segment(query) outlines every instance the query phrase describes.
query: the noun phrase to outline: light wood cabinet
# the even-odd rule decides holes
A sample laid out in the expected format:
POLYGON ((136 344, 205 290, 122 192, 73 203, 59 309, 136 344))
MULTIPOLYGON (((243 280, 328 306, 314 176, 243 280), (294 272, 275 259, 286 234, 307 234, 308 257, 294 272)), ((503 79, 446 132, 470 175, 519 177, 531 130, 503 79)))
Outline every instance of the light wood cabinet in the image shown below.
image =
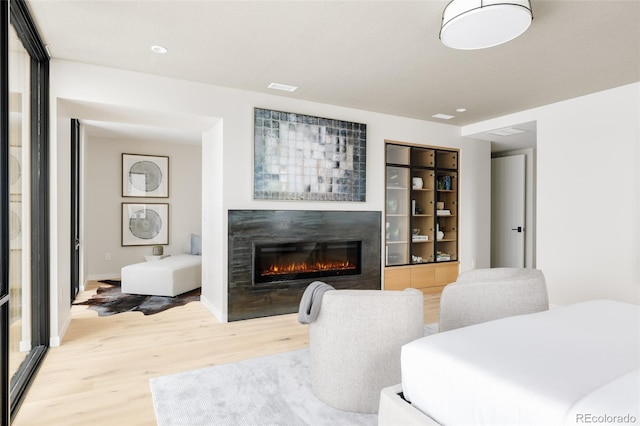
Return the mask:
POLYGON ((448 284, 455 281, 458 275, 459 262, 448 262, 444 264, 438 264, 412 265, 389 267, 385 268, 384 285, 385 290, 402 290, 406 288, 415 288, 420 290, 424 293, 431 293, 440 292, 448 284))
POLYGON ((459 150, 421 145, 414 145, 393 141, 386 141, 385 202, 385 289, 401 289, 409 287, 418 288, 426 292, 439 291, 443 286, 457 279, 459 266, 458 257, 458 196, 459 150))

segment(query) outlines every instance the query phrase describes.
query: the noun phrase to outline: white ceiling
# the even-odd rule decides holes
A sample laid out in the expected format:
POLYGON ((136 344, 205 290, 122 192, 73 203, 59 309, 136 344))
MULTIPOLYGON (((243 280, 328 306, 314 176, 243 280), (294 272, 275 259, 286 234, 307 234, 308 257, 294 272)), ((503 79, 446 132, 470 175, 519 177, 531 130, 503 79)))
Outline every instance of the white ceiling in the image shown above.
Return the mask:
POLYGON ((503 45, 479 51, 460 51, 447 48, 439 42, 438 35, 442 11, 449 0, 381 1, 235 1, 29 0, 28 4, 52 57, 344 106, 425 120, 440 121, 431 117, 437 113, 456 115, 448 124, 464 125, 630 83, 640 81, 640 1, 532 0, 534 20, 528 31, 517 39, 503 45), (270 82, 290 84, 300 88, 291 94, 267 89, 270 82), (150 45, 164 45, 170 52, 162 56, 151 52, 150 45), (463 113, 455 112, 460 107, 468 109, 463 113))

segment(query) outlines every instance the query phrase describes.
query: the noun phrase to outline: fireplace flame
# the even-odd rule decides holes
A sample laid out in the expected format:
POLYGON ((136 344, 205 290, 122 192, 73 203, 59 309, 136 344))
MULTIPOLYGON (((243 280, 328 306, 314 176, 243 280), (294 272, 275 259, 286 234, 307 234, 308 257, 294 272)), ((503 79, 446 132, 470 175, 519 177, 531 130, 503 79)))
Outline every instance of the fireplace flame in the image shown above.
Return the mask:
POLYGON ((317 262, 310 264, 305 262, 301 263, 293 263, 282 265, 272 265, 267 269, 262 272, 262 276, 268 276, 292 273, 307 273, 329 271, 352 270, 357 269, 356 265, 348 261, 340 261, 338 262, 317 262))

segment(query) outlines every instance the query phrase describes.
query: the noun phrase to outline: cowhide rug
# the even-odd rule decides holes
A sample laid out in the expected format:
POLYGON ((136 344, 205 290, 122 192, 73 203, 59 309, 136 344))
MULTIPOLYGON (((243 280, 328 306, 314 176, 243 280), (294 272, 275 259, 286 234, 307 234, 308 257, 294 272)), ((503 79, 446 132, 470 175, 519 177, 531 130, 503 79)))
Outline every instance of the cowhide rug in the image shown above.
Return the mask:
POLYGON ((174 297, 126 294, 121 293, 120 281, 114 280, 104 280, 99 282, 110 285, 98 287, 96 295, 92 296, 88 301, 73 303, 73 305, 88 305, 88 309, 96 310, 99 316, 109 316, 124 312, 141 312, 145 315, 150 315, 158 313, 177 306, 182 306, 190 302, 200 300, 200 288, 191 291, 174 297))

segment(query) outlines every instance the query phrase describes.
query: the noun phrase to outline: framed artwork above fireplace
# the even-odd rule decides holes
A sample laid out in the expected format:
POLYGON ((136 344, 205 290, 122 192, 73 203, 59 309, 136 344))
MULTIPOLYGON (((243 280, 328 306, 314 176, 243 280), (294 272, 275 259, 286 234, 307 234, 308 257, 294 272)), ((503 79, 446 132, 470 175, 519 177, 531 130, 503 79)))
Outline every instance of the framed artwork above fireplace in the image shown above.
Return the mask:
POLYGON ((342 201, 366 202, 366 124, 317 117, 294 113, 254 108, 254 199, 277 200, 342 201))

